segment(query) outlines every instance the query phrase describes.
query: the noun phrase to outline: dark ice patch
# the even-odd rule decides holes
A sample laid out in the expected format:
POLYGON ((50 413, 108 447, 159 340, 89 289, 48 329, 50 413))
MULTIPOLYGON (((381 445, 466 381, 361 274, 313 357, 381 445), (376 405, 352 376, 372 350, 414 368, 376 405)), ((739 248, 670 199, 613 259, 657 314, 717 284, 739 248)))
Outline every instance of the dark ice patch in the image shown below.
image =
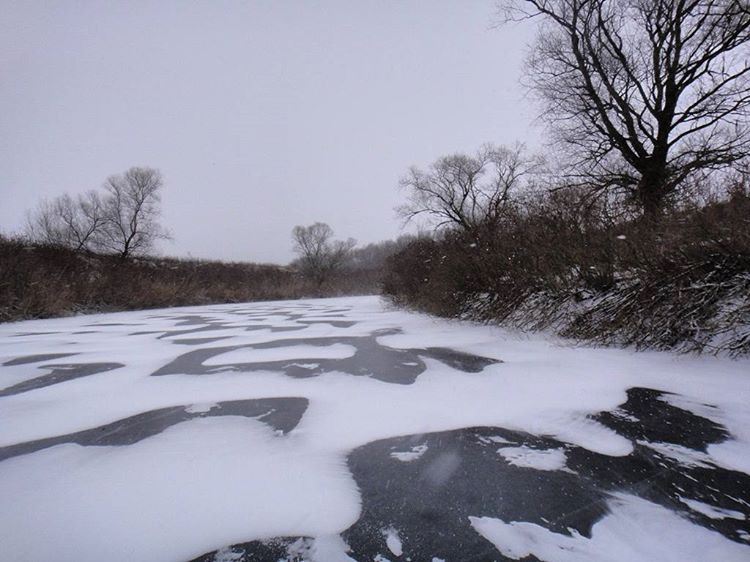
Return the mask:
POLYGON ((15 358, 7 361, 2 364, 4 366, 12 366, 28 364, 41 362, 51 360, 72 356, 78 353, 48 353, 46 354, 41 354, 29 355, 15 358))
POLYGON ((671 405, 661 398, 671 394, 647 388, 634 387, 627 390, 628 400, 612 412, 602 412, 592 418, 633 441, 640 440, 672 443, 705 452, 707 445, 725 440, 730 436, 725 428, 710 420, 671 405))
POLYGON ((435 347, 429 347, 423 350, 415 350, 424 356, 435 359, 455 369, 467 372, 476 373, 480 372, 489 365, 500 363, 502 362, 495 359, 466 353, 447 348, 435 347))
MULTIPOLYGON (((498 518, 504 521, 523 521, 537 524, 556 533, 570 535, 572 530, 590 538, 592 526, 607 514, 611 493, 622 492, 640 497, 671 510, 744 545, 750 513, 750 477, 744 473, 713 467, 686 466, 639 444, 629 456, 609 457, 550 438, 499 428, 479 427, 381 440, 360 447, 349 454, 348 463, 362 496, 362 517, 341 536, 351 546, 351 556, 358 560, 372 560, 379 554, 389 559, 418 560, 444 559, 481 561, 508 560, 470 526, 469 516, 498 518), (546 471, 512 465, 497 453, 498 448, 520 446, 539 450, 564 449, 567 470, 546 471), (713 519, 689 509, 679 498, 690 499, 743 513, 747 519, 713 519), (401 557, 390 555, 382 530, 392 527, 399 532, 404 551, 401 557), (412 451, 415 446, 427 446, 421 456, 405 463, 391 454, 412 451)), ((678 444, 700 450, 725 438, 726 430, 711 421, 665 403, 659 391, 634 387, 628 391, 628 400, 613 413, 603 412, 593 417, 628 438, 678 444)), ((253 541, 234 546, 240 561, 284 558, 287 547, 300 537, 284 537, 271 541, 253 541)), ((196 559, 205 562, 212 560, 213 552, 196 559)))
POLYGON ((20 455, 32 453, 46 448, 65 443, 75 443, 85 446, 127 446, 160 433, 173 425, 196 418, 220 416, 243 416, 257 419, 286 434, 298 424, 308 404, 307 399, 299 397, 285 397, 241 400, 220 402, 217 406, 205 412, 188 412, 185 406, 177 406, 153 410, 132 416, 92 429, 8 446, 0 448, 0 461, 20 455))
POLYGON ((175 339, 171 341, 176 344, 187 345, 200 345, 214 342, 219 341, 233 337, 231 336, 219 336, 217 337, 192 338, 175 339))
POLYGON ((41 369, 51 369, 50 373, 21 382, 1 390, 0 391, 0 397, 17 394, 40 388, 83 377, 110 371, 124 366, 123 364, 112 362, 99 362, 95 363, 65 364, 44 365, 39 367, 41 369))
POLYGON ((152 374, 156 376, 176 374, 202 375, 230 371, 245 372, 266 371, 281 372, 295 378, 306 378, 334 371, 359 376, 370 376, 384 382, 399 384, 412 384, 427 368, 421 356, 434 358, 458 370, 475 373, 498 361, 494 359, 472 355, 445 348, 409 349, 392 348, 378 343, 377 338, 394 331, 377 331, 371 335, 330 338, 312 338, 286 339, 254 344, 246 344, 195 350, 181 355, 152 374), (283 360, 204 365, 205 361, 226 353, 242 349, 267 349, 288 347, 292 353, 295 346, 304 345, 323 347, 334 344, 346 344, 356 348, 353 356, 340 359, 325 359, 300 357, 283 360), (299 364, 314 363, 315 367, 309 368, 299 364))

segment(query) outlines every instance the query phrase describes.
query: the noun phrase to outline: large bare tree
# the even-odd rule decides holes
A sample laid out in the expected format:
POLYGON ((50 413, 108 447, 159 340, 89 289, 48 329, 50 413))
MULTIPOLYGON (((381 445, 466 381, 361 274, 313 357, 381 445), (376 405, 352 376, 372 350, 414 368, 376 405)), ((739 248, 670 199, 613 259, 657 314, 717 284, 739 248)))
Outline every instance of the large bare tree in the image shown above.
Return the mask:
POLYGON ((292 233, 294 251, 298 254, 298 264, 303 274, 314 282, 319 290, 331 277, 337 271, 346 263, 356 243, 352 238, 345 240, 333 240, 334 233, 331 227, 325 223, 317 222, 308 226, 295 226, 292 233))
POLYGON ((124 259, 136 254, 146 252, 151 249, 157 240, 170 237, 159 222, 161 198, 160 194, 163 184, 162 176, 158 170, 150 168, 133 167, 121 175, 115 175, 108 178, 104 185, 106 196, 104 200, 104 226, 97 236, 97 241, 101 249, 117 254, 124 259))
POLYGON ((748 54, 750 42, 750 2, 746 0, 505 0, 500 4, 507 19, 538 17, 542 24, 529 58, 529 83, 544 103, 544 116, 551 124, 556 138, 571 150, 571 176, 582 183, 602 189, 622 188, 638 202, 647 216, 658 216, 668 196, 678 192, 686 180, 695 174, 724 168, 747 156, 750 145, 748 118, 750 106, 750 64, 748 54))
POLYGON ((421 217, 436 228, 451 226, 476 234, 482 227, 496 227, 513 190, 521 186, 523 181, 532 175, 539 165, 537 158, 528 156, 522 144, 511 148, 485 145, 473 155, 457 154, 441 157, 424 170, 414 167, 401 179, 400 185, 407 193, 408 202, 396 210, 408 221, 421 217))

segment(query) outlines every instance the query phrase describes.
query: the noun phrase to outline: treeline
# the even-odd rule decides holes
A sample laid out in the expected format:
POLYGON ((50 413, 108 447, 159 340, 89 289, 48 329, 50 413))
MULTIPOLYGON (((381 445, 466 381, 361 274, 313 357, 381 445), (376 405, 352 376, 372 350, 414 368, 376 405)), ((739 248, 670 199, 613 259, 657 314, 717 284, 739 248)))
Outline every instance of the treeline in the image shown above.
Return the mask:
POLYGON ((739 180, 728 184, 726 195, 709 202, 688 202, 669 212, 657 223, 611 213, 613 209, 601 201, 592 201, 585 190, 540 191, 525 192, 506 199, 500 218, 472 229, 450 228, 433 237, 420 237, 390 259, 383 291, 396 303, 440 315, 491 322, 526 330, 551 329, 561 335, 594 342, 659 349, 720 352, 737 355, 750 353, 750 184, 739 180))
POLYGON ((750 44, 750 13, 741 1, 717 0, 627 2, 617 0, 501 0, 498 5, 507 20, 533 19, 541 27, 527 58, 525 82, 541 106, 550 148, 544 158, 534 157, 523 149, 486 146, 473 155, 455 154, 440 158, 425 170, 414 168, 401 180, 408 199, 401 211, 407 219, 424 220, 436 228, 435 235, 415 241, 390 259, 384 290, 395 302, 443 315, 483 320, 528 329, 552 329, 562 335, 590 341, 651 348, 725 352, 736 355, 750 353, 750 63, 744 54, 750 44))
POLYGON ((100 190, 92 190, 77 196, 65 194, 41 202, 28 214, 25 232, 9 237, 0 236, 0 321, 60 316, 79 313, 250 301, 380 293, 385 259, 407 243, 408 238, 368 245, 358 249, 354 240, 338 241, 333 239, 333 230, 323 222, 293 229, 293 243, 299 257, 288 266, 249 263, 154 257, 152 253, 156 242, 170 236, 161 223, 161 191, 164 185, 161 173, 154 168, 134 167, 121 174, 109 177, 100 190))
POLYGON ((0 236, 0 321, 63 316, 71 314, 191 305, 299 298, 303 297, 372 294, 379 292, 382 276, 382 266, 361 262, 358 266, 343 267, 319 286, 296 268, 276 265, 151 257, 143 256, 124 259, 115 254, 101 254, 68 248, 60 245, 37 243, 21 237, 9 238, 0 236))
POLYGON ((63 194, 50 200, 42 200, 34 210, 28 213, 25 236, 30 240, 38 243, 75 250, 117 255, 124 260, 131 256, 147 254, 158 240, 169 238, 168 231, 160 225, 162 177, 157 169, 142 167, 132 167, 122 174, 110 176, 99 190, 92 190, 74 197, 68 194, 63 194))

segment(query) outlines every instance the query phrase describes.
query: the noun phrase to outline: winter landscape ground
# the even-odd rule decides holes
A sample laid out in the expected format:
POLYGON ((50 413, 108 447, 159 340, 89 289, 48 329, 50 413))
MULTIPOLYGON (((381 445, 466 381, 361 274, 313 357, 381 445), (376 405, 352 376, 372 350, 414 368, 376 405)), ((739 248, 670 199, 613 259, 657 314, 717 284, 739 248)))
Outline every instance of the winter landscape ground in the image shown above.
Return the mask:
POLYGON ((138 311, 3 324, 0 332, 0 560, 17 561, 237 561, 248 560, 371 561, 542 560, 547 561, 750 560, 750 361, 585 347, 541 335, 523 336, 496 328, 440 319, 390 308, 375 296, 138 311))

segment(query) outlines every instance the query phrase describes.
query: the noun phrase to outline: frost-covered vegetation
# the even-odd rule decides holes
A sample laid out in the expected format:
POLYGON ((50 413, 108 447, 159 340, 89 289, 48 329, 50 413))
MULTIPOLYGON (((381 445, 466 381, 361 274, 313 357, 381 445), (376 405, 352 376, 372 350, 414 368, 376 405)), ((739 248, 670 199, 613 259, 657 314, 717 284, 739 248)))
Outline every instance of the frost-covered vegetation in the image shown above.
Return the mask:
POLYGON ((525 80, 540 104, 542 120, 548 125, 549 148, 542 158, 530 156, 524 149, 486 146, 473 155, 457 154, 441 157, 425 170, 414 168, 401 180, 409 200, 401 210, 407 219, 424 218, 438 229, 437 235, 417 241, 392 259, 385 289, 394 301, 444 315, 492 321, 523 328, 552 328, 563 335, 586 340, 653 348, 745 354, 750 351, 750 184, 748 157, 750 150, 750 66, 746 55, 750 37, 750 13, 741 2, 715 0, 631 2, 627 1, 507 0, 500 2, 506 20, 535 19, 541 27, 530 49, 525 80))
POLYGON ((581 190, 524 194, 506 201, 502 217, 490 227, 471 230, 452 228, 437 235, 418 239, 391 259, 384 289, 395 302, 441 315, 497 322, 524 329, 552 329, 565 336, 602 343, 631 345, 648 348, 719 352, 737 355, 750 353, 750 189, 739 181, 720 199, 703 205, 693 204, 671 211, 657 223, 619 216, 603 203, 590 202, 581 190))

